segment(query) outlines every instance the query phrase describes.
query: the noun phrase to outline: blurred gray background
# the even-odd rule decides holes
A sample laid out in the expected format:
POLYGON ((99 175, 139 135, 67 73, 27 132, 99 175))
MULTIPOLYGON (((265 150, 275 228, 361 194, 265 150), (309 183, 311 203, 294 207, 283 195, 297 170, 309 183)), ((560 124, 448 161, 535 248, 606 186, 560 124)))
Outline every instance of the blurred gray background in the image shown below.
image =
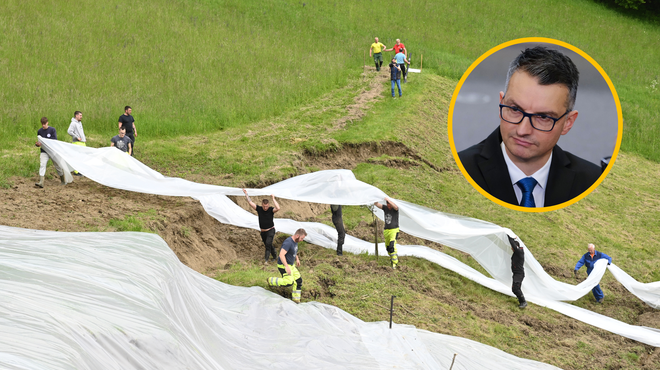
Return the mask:
POLYGON ((466 79, 457 97, 453 113, 453 139, 457 152, 465 149, 485 139, 499 124, 499 92, 504 90, 509 63, 525 48, 541 45, 560 51, 572 59, 580 73, 579 84, 575 108, 579 113, 574 125, 570 132, 560 138, 558 145, 563 149, 600 166, 601 158, 613 155, 618 131, 617 111, 613 96, 605 80, 594 66, 581 56, 573 51, 554 44, 536 43, 522 43, 505 48, 494 53, 479 64, 466 79))

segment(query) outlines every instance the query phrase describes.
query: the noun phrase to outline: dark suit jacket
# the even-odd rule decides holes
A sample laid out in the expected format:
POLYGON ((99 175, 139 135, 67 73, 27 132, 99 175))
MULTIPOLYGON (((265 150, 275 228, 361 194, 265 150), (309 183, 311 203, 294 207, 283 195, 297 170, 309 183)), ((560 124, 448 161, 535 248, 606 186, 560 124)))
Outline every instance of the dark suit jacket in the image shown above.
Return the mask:
MULTIPOLYGON (((517 201, 500 145, 502 141, 499 126, 485 140, 458 153, 460 161, 471 178, 484 190, 493 196, 503 201, 515 205, 519 205, 517 201)), ((553 150, 553 155, 545 195, 545 206, 551 206, 563 203, 576 197, 585 191, 598 179, 602 172, 598 166, 561 149, 557 144, 553 150)))

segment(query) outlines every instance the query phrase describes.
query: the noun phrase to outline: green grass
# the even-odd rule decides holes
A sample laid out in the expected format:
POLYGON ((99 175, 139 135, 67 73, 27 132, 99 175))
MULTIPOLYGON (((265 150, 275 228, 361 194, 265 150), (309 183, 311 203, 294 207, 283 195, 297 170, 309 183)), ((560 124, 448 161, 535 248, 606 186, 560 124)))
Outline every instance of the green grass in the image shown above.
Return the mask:
MULTIPOLYGON (((603 66, 618 89, 624 109, 625 127, 623 149, 660 162, 657 140, 660 136, 660 91, 652 88, 658 79, 660 30, 656 19, 633 18, 590 0, 564 1, 546 0, 530 3, 467 1, 382 1, 377 6, 370 2, 311 1, 303 3, 284 0, 259 2, 231 0, 170 1, 156 0, 141 2, 126 0, 55 2, 40 0, 20 1, 10 0, 0 5, 0 30, 3 34, 0 69, 5 78, 0 79, 0 134, 1 158, 16 147, 30 146, 41 116, 48 116, 63 140, 74 110, 83 110, 86 132, 100 137, 103 144, 115 134, 116 121, 126 104, 132 105, 141 138, 160 138, 211 132, 282 115, 348 83, 360 74, 365 54, 375 34, 389 47, 400 37, 409 47, 416 65, 424 55, 424 70, 457 80, 474 59, 493 46, 516 38, 537 35, 566 41, 584 50, 603 66), (375 9, 407 9, 405 19, 388 21, 388 15, 374 16, 375 9)), ((311 149, 318 148, 319 143, 309 143, 311 149)))
MULTIPOLYGON (((658 249, 660 154, 660 94, 658 85, 660 30, 657 22, 630 17, 588 0, 543 0, 531 3, 464 1, 305 2, 277 1, 150 1, 59 2, 11 0, 0 5, 0 97, 0 186, 9 187, 12 176, 33 176, 38 168, 37 150, 33 146, 39 118, 46 114, 64 141, 73 110, 83 110, 90 147, 106 146, 116 131, 116 120, 125 104, 133 105, 138 133, 137 158, 166 175, 231 186, 260 186, 323 167, 315 156, 343 152, 350 144, 379 141, 400 141, 432 165, 405 157, 413 165, 405 168, 388 165, 395 155, 376 155, 356 165, 356 176, 395 197, 447 212, 486 220, 515 230, 546 269, 558 280, 574 283, 568 275, 589 241, 614 258, 615 263, 642 282, 660 281, 658 249), (607 71, 621 97, 624 119, 623 150, 608 177, 592 195, 563 210, 531 215, 506 209, 483 198, 465 180, 454 163, 447 140, 447 112, 453 89, 465 69, 482 53, 500 43, 533 34, 567 41, 591 55, 607 71), (390 100, 388 83, 379 100, 365 105, 366 116, 336 127, 360 90, 369 89, 374 73, 361 77, 363 57, 375 32, 388 47, 399 36, 412 52, 415 65, 424 54, 424 72, 404 85, 404 99, 390 100), (408 9, 403 22, 392 20, 385 9, 408 9)), ((366 321, 385 320, 390 295, 397 295, 397 321, 439 332, 471 338, 521 356, 576 369, 588 367, 590 357, 604 359, 594 367, 639 368, 650 348, 606 333, 536 306, 519 313, 513 300, 424 261, 404 257, 400 276, 387 271, 387 260, 349 255, 337 265, 332 252, 309 246, 302 248, 304 289, 310 299, 337 305, 366 321)), ((574 304, 635 324, 648 309, 623 290, 608 273, 603 281, 607 304, 598 307, 588 295, 574 304)), ((219 279, 238 285, 264 285, 265 278, 277 272, 250 261, 235 263, 219 279)), ((148 212, 110 221, 110 229, 149 231, 154 215, 148 212)), ((360 231, 371 220, 363 207, 347 207, 344 213, 348 233, 360 231)), ((473 259, 445 248, 445 252, 478 269, 473 259)), ((321 220, 329 223, 329 213, 321 220)))
MULTIPOLYGON (((117 231, 123 231, 144 232, 155 233, 158 231, 146 225, 148 221, 162 221, 162 217, 157 215, 156 209, 151 209, 145 212, 139 212, 134 215, 129 215, 122 218, 113 218, 109 220, 109 226, 117 231)), ((186 233, 190 231, 186 228, 181 227, 185 237, 186 233)))

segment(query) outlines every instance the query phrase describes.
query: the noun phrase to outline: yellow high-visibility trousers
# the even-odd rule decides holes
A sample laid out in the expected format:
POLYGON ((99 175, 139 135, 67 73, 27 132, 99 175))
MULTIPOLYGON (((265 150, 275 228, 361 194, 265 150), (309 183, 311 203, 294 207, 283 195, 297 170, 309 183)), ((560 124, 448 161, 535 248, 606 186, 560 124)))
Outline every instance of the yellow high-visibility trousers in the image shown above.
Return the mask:
POLYGON ((283 277, 270 277, 267 279, 269 286, 292 286, 292 300, 296 302, 296 303, 300 303, 301 295, 302 280, 301 275, 298 269, 293 264, 289 265, 291 271, 291 275, 288 274, 283 264, 278 264, 277 267, 283 277))
POLYGON ((399 227, 394 229, 384 229, 384 234, 385 244, 388 254, 390 255, 392 267, 395 268, 398 263, 398 251, 396 245, 397 238, 399 233, 399 227))

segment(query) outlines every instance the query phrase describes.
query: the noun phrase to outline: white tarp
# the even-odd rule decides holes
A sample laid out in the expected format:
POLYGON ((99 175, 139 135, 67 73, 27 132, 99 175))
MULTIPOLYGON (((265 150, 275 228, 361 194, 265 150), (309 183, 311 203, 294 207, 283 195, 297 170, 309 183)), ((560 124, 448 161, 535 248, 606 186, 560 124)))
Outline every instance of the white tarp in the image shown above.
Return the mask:
MULTIPOLYGON (((399 256, 413 255, 428 259, 496 291, 512 296, 510 261, 511 251, 506 235, 515 235, 511 230, 484 221, 440 212, 399 200, 394 201, 399 205, 401 230, 415 236, 440 243, 470 254, 492 277, 487 276, 440 252, 423 246, 399 246, 399 256)), ((225 195, 243 195, 241 189, 193 183, 185 180, 165 177, 114 148, 86 148, 58 141, 40 139, 45 150, 66 162, 60 165, 77 169, 91 179, 107 186, 144 193, 194 197, 200 201, 209 214, 221 222, 257 229, 257 218, 228 199, 225 195)), ((653 346, 660 346, 660 333, 652 329, 630 325, 560 301, 575 301, 587 293, 599 282, 608 266, 605 261, 599 261, 590 276, 577 286, 557 281, 546 273, 528 248, 525 260, 526 277, 522 288, 528 301, 551 308, 569 316, 604 329, 653 346)), ((376 201, 382 202, 385 195, 381 190, 357 180, 349 170, 331 170, 298 176, 262 189, 249 189, 251 195, 273 194, 282 198, 320 203, 351 205, 371 204, 376 201)), ((335 248, 336 232, 332 227, 316 223, 302 223, 285 219, 276 219, 276 227, 279 231, 291 234, 299 227, 304 227, 309 233, 308 241, 321 246, 335 248)), ((657 307, 660 297, 660 287, 656 283, 640 284, 612 265, 610 269, 632 293, 653 307, 657 307)), ((348 252, 374 252, 374 245, 348 236, 344 248, 348 252)), ((382 220, 382 211, 376 210, 378 215, 382 220)))
POLYGON ((15 370, 183 369, 200 370, 236 369, 448 369, 454 354, 458 354, 454 369, 558 369, 549 365, 513 356, 502 351, 467 339, 438 334, 395 323, 390 330, 387 322, 366 323, 335 307, 315 302, 298 304, 258 287, 236 287, 213 280, 185 267, 159 236, 146 233, 70 233, 29 230, 0 226, 0 368, 15 370))

